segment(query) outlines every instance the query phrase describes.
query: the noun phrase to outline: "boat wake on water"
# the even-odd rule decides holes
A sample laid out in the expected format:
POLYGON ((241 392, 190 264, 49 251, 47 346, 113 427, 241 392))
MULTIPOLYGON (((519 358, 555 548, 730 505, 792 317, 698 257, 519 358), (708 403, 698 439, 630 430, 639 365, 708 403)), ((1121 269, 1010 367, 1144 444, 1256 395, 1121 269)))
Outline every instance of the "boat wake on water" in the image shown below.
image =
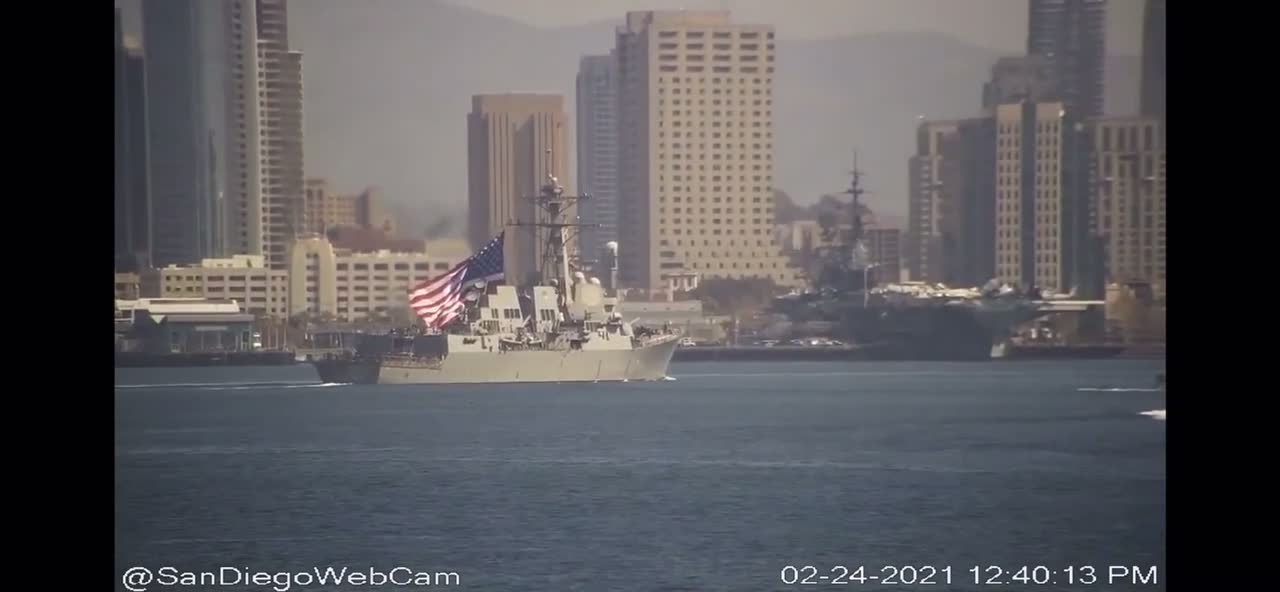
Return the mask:
POLYGON ((349 386, 350 383, 346 383, 327 382, 325 383, 286 384, 264 385, 222 385, 202 387, 198 390, 257 390, 271 388, 282 388, 286 389, 305 388, 319 388, 343 386, 349 386))
POLYGON ((116 384, 115 389, 177 389, 190 388, 194 389, 211 388, 291 388, 313 386, 320 386, 324 384, 311 381, 261 381, 257 382, 222 382, 200 383, 171 383, 149 384, 116 384))
POLYGON ((1166 421, 1166 409, 1158 409, 1156 410, 1145 411, 1138 413, 1141 415, 1147 416, 1160 421, 1166 421))

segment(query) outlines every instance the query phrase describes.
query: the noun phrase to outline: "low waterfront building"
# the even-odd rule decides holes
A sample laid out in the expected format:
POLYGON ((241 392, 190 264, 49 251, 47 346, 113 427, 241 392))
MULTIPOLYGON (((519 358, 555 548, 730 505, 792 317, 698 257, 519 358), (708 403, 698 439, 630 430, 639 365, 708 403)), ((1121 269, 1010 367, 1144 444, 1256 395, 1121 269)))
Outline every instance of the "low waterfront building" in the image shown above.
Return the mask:
POLYGON ((427 244, 428 252, 399 252, 388 250, 372 252, 356 252, 336 248, 324 237, 311 237, 295 241, 290 258, 288 288, 288 312, 291 317, 331 318, 347 322, 362 321, 408 309, 408 296, 412 286, 443 273, 472 254, 463 243, 433 241, 427 244))
POLYGON ((285 318, 288 311, 288 269, 267 269, 264 257, 260 255, 235 255, 227 258, 206 258, 197 266, 170 266, 159 270, 160 280, 160 295, 164 298, 200 298, 233 300, 243 304, 245 313, 262 317, 285 318))
POLYGON ((158 271, 161 296, 167 298, 201 298, 234 300, 243 304, 244 312, 258 317, 282 320, 299 316, 353 322, 381 316, 396 308, 407 309, 410 286, 443 273, 472 254, 462 240, 417 241, 421 245, 412 252, 400 252, 387 249, 367 252, 338 248, 325 238, 313 236, 295 241, 288 268, 267 269, 262 255, 238 255, 223 259, 204 259, 198 266, 169 266, 158 271))
POLYGON ((244 312, 236 301, 209 300, 201 298, 160 298, 117 302, 117 312, 127 311, 131 320, 131 329, 124 340, 130 343, 128 350, 158 353, 235 352, 254 350, 253 315, 244 312))

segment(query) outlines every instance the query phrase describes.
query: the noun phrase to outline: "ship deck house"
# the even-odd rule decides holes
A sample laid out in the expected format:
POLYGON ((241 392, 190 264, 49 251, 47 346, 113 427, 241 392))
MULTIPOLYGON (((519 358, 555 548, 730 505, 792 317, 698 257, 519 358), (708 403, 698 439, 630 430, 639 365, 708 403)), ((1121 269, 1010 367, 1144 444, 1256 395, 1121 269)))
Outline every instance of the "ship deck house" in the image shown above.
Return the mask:
POLYGON ((175 299, 144 299, 137 301, 132 310, 133 326, 133 337, 140 341, 143 350, 156 353, 231 352, 253 350, 253 315, 242 312, 236 301, 213 301, 202 299, 175 299))

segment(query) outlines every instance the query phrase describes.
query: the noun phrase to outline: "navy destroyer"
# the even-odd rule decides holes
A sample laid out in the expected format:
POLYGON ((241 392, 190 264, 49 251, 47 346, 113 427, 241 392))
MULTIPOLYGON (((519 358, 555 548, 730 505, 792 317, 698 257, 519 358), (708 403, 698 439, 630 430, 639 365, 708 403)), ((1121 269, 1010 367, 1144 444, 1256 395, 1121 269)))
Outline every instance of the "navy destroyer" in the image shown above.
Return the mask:
POLYGON ((808 289, 774 299, 771 311, 785 315, 792 324, 819 323, 832 327, 832 335, 855 344, 874 357, 885 359, 942 360, 983 360, 999 354, 1013 326, 1041 317, 1048 311, 1034 291, 1025 292, 992 282, 981 288, 958 289, 920 283, 888 283, 876 286, 863 234, 860 176, 855 162, 850 188, 842 192, 851 202, 841 208, 851 220, 830 219, 823 230, 829 246, 819 250, 808 289))
POLYGON ((426 324, 406 334, 363 336, 350 353, 314 362, 321 380, 334 383, 423 384, 623 381, 664 379, 680 336, 633 326, 620 316, 617 297, 607 296, 599 280, 573 270, 567 248, 566 229, 581 225, 565 221, 568 205, 588 196, 567 196, 555 177, 550 175, 534 201, 545 214, 543 221, 515 224, 548 230, 542 280, 523 288, 502 283, 505 276, 502 259, 505 231, 469 259, 439 277, 417 286, 411 295, 411 306, 426 324))

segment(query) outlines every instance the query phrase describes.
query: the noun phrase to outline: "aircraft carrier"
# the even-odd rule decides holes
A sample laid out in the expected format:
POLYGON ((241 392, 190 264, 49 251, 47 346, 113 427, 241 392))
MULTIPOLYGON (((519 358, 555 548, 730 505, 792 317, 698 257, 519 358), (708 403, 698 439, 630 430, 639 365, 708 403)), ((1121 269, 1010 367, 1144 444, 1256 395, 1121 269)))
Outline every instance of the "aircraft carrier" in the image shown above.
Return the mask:
MULTIPOLYGON (((623 319, 617 308, 618 298, 606 296, 600 281, 577 270, 570 275, 571 264, 566 246, 565 229, 578 225, 565 222, 566 205, 583 197, 566 197, 556 178, 548 174, 548 182, 533 199, 546 215, 542 221, 516 224, 548 229, 542 279, 533 286, 500 285, 496 278, 505 277, 502 259, 504 233, 479 253, 444 275, 456 274, 456 282, 445 286, 465 293, 458 315, 439 327, 429 326, 393 334, 360 336, 353 351, 313 361, 320 377, 324 382, 368 384, 442 384, 624 381, 664 379, 677 344, 677 334, 634 327, 623 319)), ((435 318, 427 307, 415 303, 422 318, 435 318)), ((436 279, 426 284, 439 285, 436 279)))
POLYGON ((841 230, 837 216, 824 230, 830 246, 821 250, 810 275, 813 279, 809 289, 775 299, 770 310, 786 316, 793 326, 815 323, 831 326, 832 336, 863 348, 879 359, 924 360, 986 360, 1002 350, 1012 328, 1050 313, 1057 307, 1034 291, 1025 292, 992 282, 981 288, 952 289, 946 286, 918 283, 875 285, 863 238, 860 175, 855 162, 850 188, 842 192, 850 197, 850 203, 843 208, 851 220, 841 230))

